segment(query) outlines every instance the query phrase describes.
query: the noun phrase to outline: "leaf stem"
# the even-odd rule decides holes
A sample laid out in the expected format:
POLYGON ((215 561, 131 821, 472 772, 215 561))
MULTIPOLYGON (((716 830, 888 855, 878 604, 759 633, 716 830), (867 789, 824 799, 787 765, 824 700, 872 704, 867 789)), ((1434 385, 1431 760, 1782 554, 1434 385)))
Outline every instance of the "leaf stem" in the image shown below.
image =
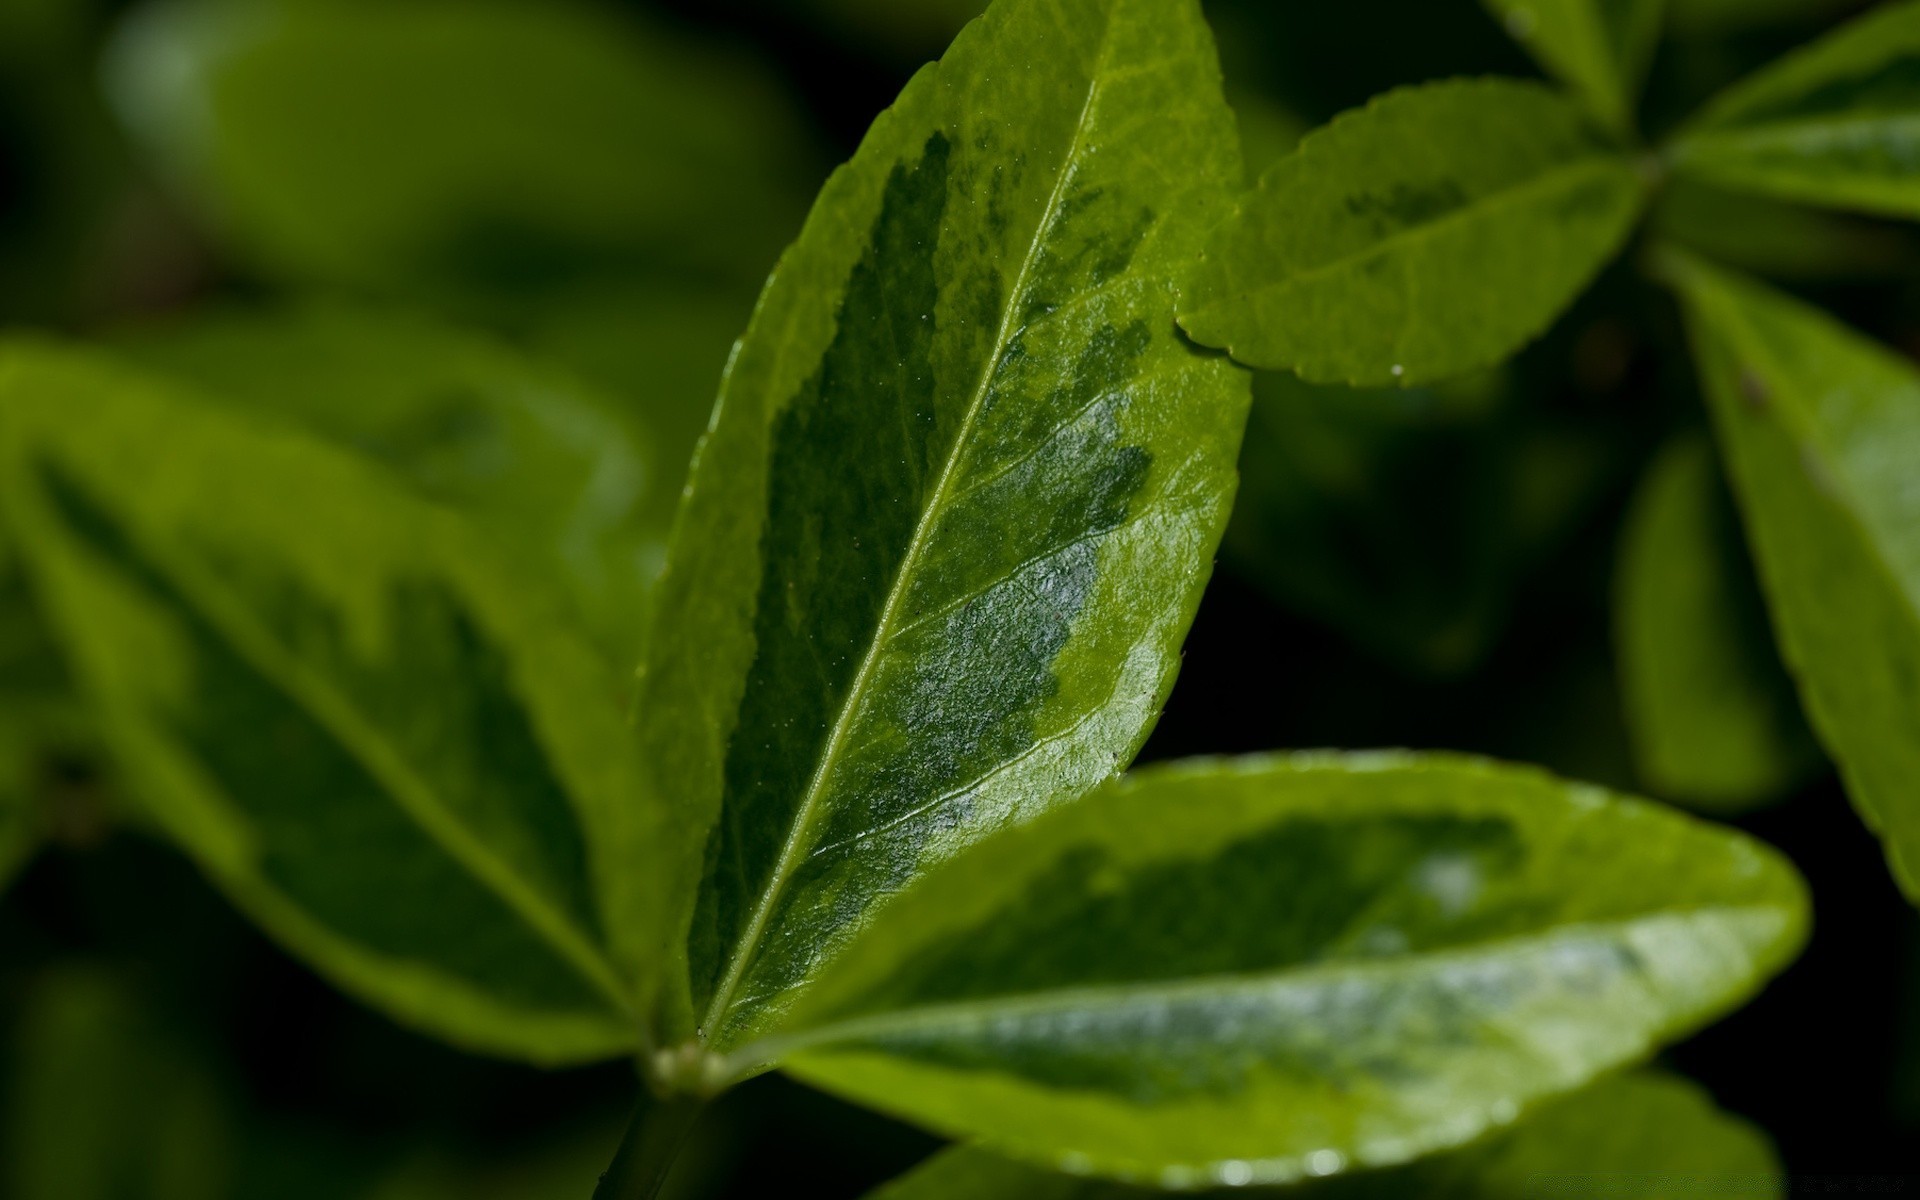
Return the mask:
POLYGON ((704 1105, 704 1097, 679 1094, 660 1098, 644 1088, 624 1139, 593 1194, 593 1200, 651 1200, 659 1193, 693 1124, 704 1105))

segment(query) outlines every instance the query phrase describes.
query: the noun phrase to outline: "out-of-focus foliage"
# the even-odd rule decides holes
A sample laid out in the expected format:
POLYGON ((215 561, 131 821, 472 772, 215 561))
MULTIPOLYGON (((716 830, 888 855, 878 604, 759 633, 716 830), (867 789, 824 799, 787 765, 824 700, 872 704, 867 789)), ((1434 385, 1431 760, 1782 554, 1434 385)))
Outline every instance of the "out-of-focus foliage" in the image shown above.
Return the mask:
POLYGON ((1483 0, 1490 13, 1551 72, 1566 82, 1610 129, 1622 133, 1632 130, 1637 93, 1662 26, 1667 0, 1483 0))
POLYGON ((30 576, 45 600, 141 802, 253 918, 339 983, 407 1021, 468 1045, 549 1062, 609 1056, 633 1045, 659 964, 668 880, 649 857, 664 836, 666 817, 638 791, 620 691, 599 660, 555 614, 537 571, 514 572, 450 515, 411 500, 373 465, 287 430, 257 425, 64 349, 19 343, 0 353, 0 492, 30 576))
POLYGON ((252 265, 279 279, 520 308, 536 293, 648 269, 756 279, 794 226, 810 176, 805 140, 780 92, 740 62, 600 7, 521 0, 414 0, 386 5, 344 0, 161 0, 123 27, 107 67, 117 108, 214 232, 252 265))
POLYGON ((1820 759, 1777 654, 1732 505, 1710 447, 1699 437, 1682 437, 1667 446, 1649 469, 1629 510, 1617 578, 1617 649, 1627 716, 1640 772, 1653 793, 1715 811, 1735 811, 1777 796, 1801 780, 1820 759))

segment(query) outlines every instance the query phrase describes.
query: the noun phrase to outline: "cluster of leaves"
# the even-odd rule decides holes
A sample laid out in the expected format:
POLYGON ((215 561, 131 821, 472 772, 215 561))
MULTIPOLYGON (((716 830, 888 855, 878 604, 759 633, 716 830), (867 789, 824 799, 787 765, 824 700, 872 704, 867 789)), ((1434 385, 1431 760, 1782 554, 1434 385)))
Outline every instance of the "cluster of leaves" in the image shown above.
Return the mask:
MULTIPOLYGON (((1515 440, 1547 437, 1512 411, 1507 360, 1552 323, 1654 213, 1644 258, 1681 299, 1767 605, 1758 610, 1709 443, 1680 439, 1655 464, 1633 509, 1616 602, 1636 748, 1656 792, 1730 810, 1778 793, 1831 754, 1910 895, 1920 890, 1920 609, 1916 371, 1815 311, 1708 262, 1730 209, 1764 225, 1771 200, 1920 217, 1911 146, 1920 3, 1891 4, 1736 86, 1653 152, 1636 144, 1634 95, 1664 18, 1652 0, 1496 0, 1492 10, 1567 87, 1493 77, 1402 88, 1307 135, 1245 186, 1258 118, 1236 120, 1197 0, 998 0, 909 84, 825 185, 752 309, 704 428, 705 384, 776 246, 744 236, 799 221, 809 166, 778 96, 721 62, 584 9, 291 0, 201 3, 142 9, 119 29, 106 70, 121 117, 228 254, 324 298, 273 311, 227 310, 81 343, 14 335, 0 356, 0 867, 27 854, 54 821, 29 772, 53 742, 105 756, 124 812, 181 847, 242 913, 340 988, 413 1028, 471 1050, 549 1065, 632 1059, 651 1095, 603 1186, 609 1196, 658 1187, 670 1136, 702 1101, 771 1069, 964 1142, 885 1190, 895 1200, 1266 1185, 1314 1194, 1517 1194, 1535 1177, 1631 1158, 1636 1169, 1766 1177, 1765 1141, 1677 1078, 1620 1071, 1741 1003, 1800 949, 1808 900, 1785 858, 1745 834, 1533 769, 1432 753, 1278 754, 1127 769, 1164 705, 1217 548, 1260 561, 1270 586, 1436 670, 1474 660, 1511 556, 1429 570, 1460 602, 1409 614, 1312 562, 1323 492, 1374 486, 1401 420, 1506 412, 1515 440), (310 102, 350 76, 350 104, 310 102)), ((35 1046, 136 1024, 97 977, 57 980, 35 1046)), ((1544 537, 1509 510, 1532 481, 1462 463, 1513 546, 1544 537)), ((130 1078, 187 1078, 151 1047, 124 1055, 130 1078)), ((192 1195, 203 1166, 169 1165, 192 1195)))

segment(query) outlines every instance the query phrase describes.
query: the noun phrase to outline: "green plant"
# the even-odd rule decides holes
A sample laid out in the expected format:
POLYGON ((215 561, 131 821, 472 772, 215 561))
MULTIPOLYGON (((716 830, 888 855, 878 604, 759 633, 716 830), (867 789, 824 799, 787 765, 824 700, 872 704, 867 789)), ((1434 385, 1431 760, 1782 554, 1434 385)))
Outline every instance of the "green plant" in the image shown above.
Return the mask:
MULTIPOLYGON (((0 602, 22 606, 20 730, 54 714, 107 745, 133 810, 183 847, 248 916, 343 989, 414 1027, 476 1051, 554 1065, 632 1058, 647 1092, 601 1194, 653 1195, 703 1102, 771 1068, 965 1142, 887 1190, 890 1197, 1082 1195, 1259 1183, 1382 1196, 1441 1188, 1512 1195, 1537 1174, 1580 1169, 1567 1129, 1610 1127, 1622 1153, 1671 1171, 1766 1173, 1765 1145, 1682 1083, 1651 1074, 1607 1077, 1737 1005, 1798 952, 1807 915, 1799 876, 1762 843, 1659 806, 1482 759, 1394 753, 1272 755, 1126 770, 1156 721, 1228 519, 1255 366, 1313 384, 1425 389, 1437 408, 1489 404, 1496 366, 1554 321, 1679 181, 1902 216, 1920 215, 1907 155, 1920 4, 1893 4, 1738 87, 1655 152, 1635 144, 1631 102, 1659 25, 1659 4, 1506 0, 1491 6, 1572 90, 1492 78, 1398 90, 1308 136, 1248 189, 1209 30, 1192 0, 1000 0, 905 90, 825 188, 761 294, 675 507, 673 436, 658 455, 580 379, 430 321, 322 306, 77 345, 15 336, 0 359, 0 602)), ((1915 544, 1916 373, 1859 336, 1680 247, 1687 221, 1664 208, 1644 260, 1681 298, 1774 621, 1813 727, 1914 895, 1920 824, 1904 786, 1920 772, 1920 553, 1915 544)), ((1618 599, 1639 735, 1665 791, 1732 808, 1783 787, 1815 759, 1745 603, 1744 563, 1696 552, 1719 537, 1712 461, 1697 441, 1664 459, 1635 520, 1618 599)), ((624 250, 724 279, 749 245, 673 235, 704 193, 650 188, 615 169, 597 207, 493 214, 564 233, 531 275, 517 257, 477 280, 401 253, 498 231, 442 228, 433 188, 396 169, 393 200, 357 226, 309 225, 305 205, 339 167, 258 176, 245 156, 200 165, 242 200, 231 229, 268 272, 444 297, 539 344, 568 338, 543 314, 620 302, 595 255, 638 195, 664 203, 624 250)), ((1467 621, 1403 639, 1409 654, 1470 659, 1479 636, 1467 621)), ((1298 445, 1316 419, 1274 406, 1255 434, 1298 445)), ((1342 422, 1418 393, 1338 391, 1342 422)), ((767 168, 728 194, 776 205, 780 171, 767 168)), ((532 140, 522 152, 593 173, 604 163, 532 140)), ((533 36, 482 22, 471 35, 494 48, 533 36)), ((606 142, 677 133, 620 122, 606 142)))

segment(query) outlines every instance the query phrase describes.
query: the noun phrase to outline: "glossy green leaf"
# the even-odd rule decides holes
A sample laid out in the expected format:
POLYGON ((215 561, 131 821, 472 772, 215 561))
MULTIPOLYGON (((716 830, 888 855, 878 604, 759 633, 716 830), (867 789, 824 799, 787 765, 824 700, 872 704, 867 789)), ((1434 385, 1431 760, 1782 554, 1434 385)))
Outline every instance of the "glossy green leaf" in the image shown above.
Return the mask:
POLYGON ((100 712, 120 767, 154 817, 251 918, 341 986, 412 1025, 477 1049, 547 1061, 592 1059, 632 1048, 662 948, 666 888, 687 886, 670 870, 662 817, 639 793, 619 684, 561 618, 562 604, 493 556, 452 514, 412 499, 371 465, 276 423, 249 421, 71 349, 16 342, 0 353, 0 502, 52 620, 100 712))
POLYGON ((736 1052, 742 1068, 766 1059, 819 1086, 1030 1162, 1164 1186, 1272 1182, 1394 1164, 1459 1144, 1705 1023, 1742 1000, 1795 953, 1805 933, 1806 897, 1794 870, 1764 845, 1662 808, 1526 769, 1442 756, 1312 754, 1184 764, 1140 773, 1077 805, 979 846, 894 900, 821 979, 778 1036, 736 1052))
POLYGON ((1661 28, 1666 0, 1482 0, 1486 7, 1523 46, 1548 70, 1575 90, 1607 127, 1621 132, 1631 130, 1636 96, 1661 28))
POLYGON ((1456 375, 1497 362, 1543 331, 1617 251, 1641 206, 1643 184, 1633 165, 1595 140, 1578 108, 1543 85, 1502 79, 1446 81, 1392 92, 1304 137, 1297 151, 1270 169, 1215 239, 1180 323, 1192 337, 1255 367, 1292 371, 1311 381, 1404 385, 1456 375))
POLYGON ((349 0, 176 0, 139 9, 111 49, 107 78, 122 119, 206 221, 252 265, 281 278, 440 298, 480 294, 523 307, 528 291, 657 268, 729 274, 757 281, 797 222, 812 175, 808 141, 785 97, 747 65, 597 6, 521 0, 418 0, 372 4, 349 0))
POLYGON ((9 1071, 0 1087, 0 1191, 12 1200, 215 1200, 230 1195, 237 1148, 232 1111, 212 1075, 140 1002, 117 977, 99 967, 69 965, 39 974, 25 993, 10 1040, 9 1071))
POLYGON ((1240 176, 1236 132, 1197 0, 1002 0, 913 81, 825 189, 800 239, 781 261, 726 375, 714 426, 700 452, 660 588, 639 714, 658 788, 710 822, 706 873, 692 920, 683 1030, 721 1051, 771 1023, 882 897, 984 834, 1072 798, 1128 763, 1167 692, 1228 508, 1248 389, 1244 376, 1219 357, 1194 351, 1173 328, 1177 285, 1240 176))
POLYGON ((1821 760, 1777 654, 1734 510, 1710 448, 1703 439, 1687 436, 1669 445, 1649 470, 1629 511, 1616 578, 1616 644, 1627 717, 1640 776, 1654 793, 1716 811, 1737 811, 1778 795, 1805 777, 1821 760))
POLYGON ((1907 0, 1878 8, 1828 36, 1789 55, 1721 95, 1681 132, 1668 153, 1677 171, 1720 185, 1798 201, 1904 217, 1920 217, 1920 2, 1907 0))
MULTIPOLYGON (((1532 1200, 1552 1194, 1629 1194, 1661 1200, 1736 1189, 1742 1196, 1771 1197, 1782 1194, 1779 1164, 1764 1134, 1744 1121, 1719 1110, 1699 1088, 1681 1079, 1649 1071, 1609 1078, 1567 1098, 1550 1102, 1510 1129, 1499 1130, 1466 1147, 1397 1168, 1343 1175, 1273 1188, 1226 1187, 1198 1194, 1224 1200, 1230 1196, 1287 1197, 1305 1200, 1532 1200)), ((870 1200, 1145 1200, 1165 1193, 1099 1179, 1050 1173, 973 1148, 955 1148, 937 1155, 910 1174, 870 1194, 870 1200)))
POLYGON ((430 499, 457 507, 537 572, 561 580, 603 646, 622 670, 638 662, 645 596, 664 561, 666 539, 694 436, 683 413, 665 413, 678 445, 658 452, 640 437, 641 417, 620 412, 619 400, 488 340, 405 312, 312 305, 283 311, 223 311, 118 339, 114 347, 150 368, 184 380, 205 392, 284 416, 384 462, 430 499))
POLYGON ((1667 271, 1686 302, 1697 359, 1780 642, 1814 730, 1838 766, 1854 804, 1883 841, 1895 876, 1909 897, 1920 901, 1920 686, 1920 489, 1920 373, 1909 362, 1825 315, 1751 281, 1672 254, 1667 271))

